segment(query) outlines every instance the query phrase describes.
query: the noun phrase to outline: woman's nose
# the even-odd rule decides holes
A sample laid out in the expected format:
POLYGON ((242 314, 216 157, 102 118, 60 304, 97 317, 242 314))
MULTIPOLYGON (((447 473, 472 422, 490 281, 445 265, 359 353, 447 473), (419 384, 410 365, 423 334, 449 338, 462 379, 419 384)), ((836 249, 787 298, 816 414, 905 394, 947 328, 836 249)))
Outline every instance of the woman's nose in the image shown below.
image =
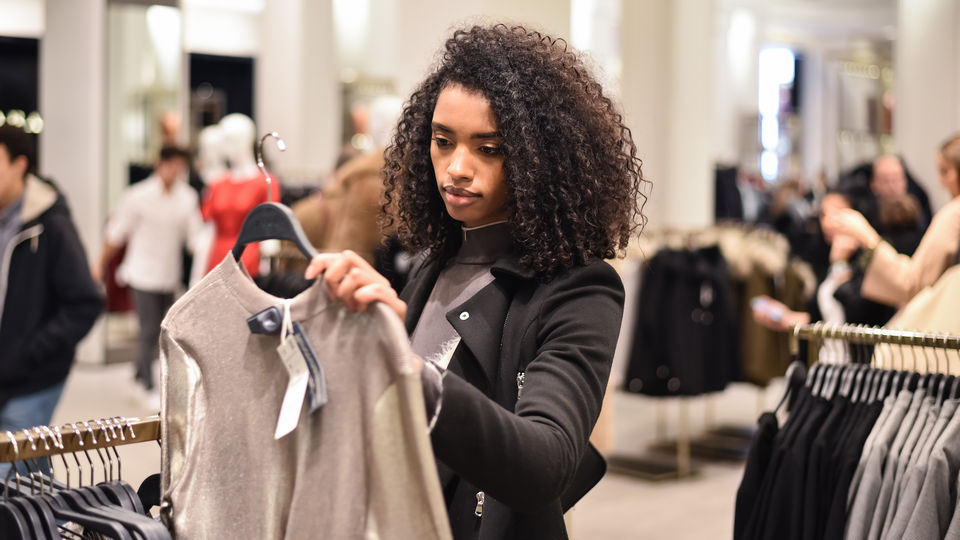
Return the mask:
POLYGON ((461 146, 454 149, 447 171, 453 178, 469 178, 472 174, 472 166, 468 150, 467 148, 461 146))

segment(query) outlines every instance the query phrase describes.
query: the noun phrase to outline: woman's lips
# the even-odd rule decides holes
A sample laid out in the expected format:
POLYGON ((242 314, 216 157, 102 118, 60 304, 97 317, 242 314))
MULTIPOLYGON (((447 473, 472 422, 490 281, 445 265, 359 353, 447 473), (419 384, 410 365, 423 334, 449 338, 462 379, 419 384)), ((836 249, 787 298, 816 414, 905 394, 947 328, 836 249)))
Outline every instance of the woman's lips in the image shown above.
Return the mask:
POLYGON ((450 204, 459 206, 468 204, 481 197, 482 196, 465 189, 452 186, 445 186, 443 189, 445 200, 450 204))

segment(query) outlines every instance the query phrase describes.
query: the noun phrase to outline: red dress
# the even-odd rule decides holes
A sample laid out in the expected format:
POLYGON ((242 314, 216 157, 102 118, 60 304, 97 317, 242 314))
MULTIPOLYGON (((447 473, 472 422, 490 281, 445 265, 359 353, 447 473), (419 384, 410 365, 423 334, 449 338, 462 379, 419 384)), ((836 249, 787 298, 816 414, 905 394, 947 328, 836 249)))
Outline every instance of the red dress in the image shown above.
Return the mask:
MULTIPOLYGON (((208 272, 220 263, 235 244, 245 218, 252 209, 259 204, 267 201, 267 182, 261 177, 239 180, 234 180, 229 174, 208 187, 201 209, 203 219, 214 223, 215 235, 209 255, 207 267, 208 272)), ((247 245, 243 253, 241 259, 251 277, 259 274, 259 248, 257 243, 247 245)), ((279 200, 279 184, 273 180, 273 200, 279 200)))

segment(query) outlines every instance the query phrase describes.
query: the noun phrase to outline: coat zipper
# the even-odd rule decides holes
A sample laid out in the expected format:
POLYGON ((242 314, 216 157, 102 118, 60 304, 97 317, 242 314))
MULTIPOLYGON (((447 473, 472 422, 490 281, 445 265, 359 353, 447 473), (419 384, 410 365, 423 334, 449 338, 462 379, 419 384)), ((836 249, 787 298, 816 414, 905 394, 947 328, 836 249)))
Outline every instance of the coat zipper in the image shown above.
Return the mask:
POLYGON ((478 517, 482 517, 483 510, 483 506, 485 501, 485 493, 482 491, 478 491, 476 494, 477 503, 475 509, 475 515, 478 517))

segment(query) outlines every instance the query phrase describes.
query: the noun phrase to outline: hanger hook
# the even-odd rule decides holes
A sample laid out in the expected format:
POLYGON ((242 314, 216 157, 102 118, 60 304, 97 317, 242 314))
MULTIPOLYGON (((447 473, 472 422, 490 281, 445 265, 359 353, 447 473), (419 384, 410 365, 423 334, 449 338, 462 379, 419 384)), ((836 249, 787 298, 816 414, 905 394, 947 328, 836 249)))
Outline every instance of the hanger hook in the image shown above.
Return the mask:
POLYGON ((9 430, 5 432, 13 445, 14 453, 14 460, 11 465, 11 469, 8 470, 4 485, 4 495, 5 499, 9 497, 9 481, 11 473, 15 473, 16 477, 17 489, 19 493, 21 486, 20 477, 17 465, 19 458, 19 450, 17 441, 15 435, 9 430))
POLYGON ((65 484, 69 490, 70 485, 70 470, 69 465, 64 455, 65 451, 65 446, 63 440, 63 435, 60 426, 53 426, 53 432, 55 433, 59 448, 60 448, 60 454, 59 454, 64 466, 65 477, 65 484))
POLYGON ((266 140, 271 137, 275 139, 277 148, 281 151, 286 151, 286 144, 276 131, 272 131, 262 136, 258 142, 256 149, 257 166, 265 178, 268 189, 268 195, 267 200, 268 202, 272 201, 272 178, 265 166, 262 154, 263 145, 266 140))

